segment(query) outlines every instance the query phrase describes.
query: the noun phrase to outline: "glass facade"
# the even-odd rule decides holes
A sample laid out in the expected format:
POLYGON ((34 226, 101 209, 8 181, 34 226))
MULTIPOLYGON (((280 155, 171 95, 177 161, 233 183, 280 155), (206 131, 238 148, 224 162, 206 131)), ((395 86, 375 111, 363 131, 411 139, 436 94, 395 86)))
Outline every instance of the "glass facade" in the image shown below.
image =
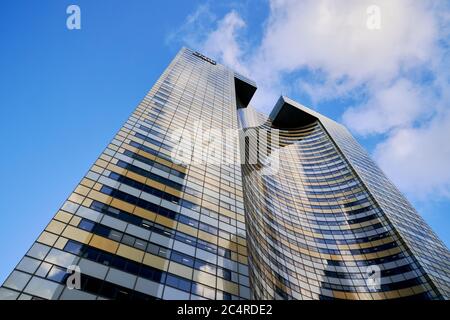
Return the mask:
POLYGON ((258 164, 243 164, 244 201, 247 221, 247 229, 252 297, 258 299, 355 299, 370 300, 393 299, 449 299, 450 252, 396 188, 389 181, 343 126, 285 97, 281 97, 269 117, 262 115, 250 107, 240 110, 239 119, 246 136, 258 136, 260 130, 279 129, 279 168, 277 173, 272 175, 261 174, 264 167, 258 164))
MULTIPOLYGON (((199 53, 183 48, 174 59, 97 160, 4 283, 0 290, 0 299, 251 299, 382 299, 405 298, 438 299, 449 297, 450 254, 445 246, 342 126, 282 96, 269 117, 255 111, 248 103, 257 87, 253 82, 199 53), (241 137, 259 142, 258 159, 262 147, 270 151, 267 159, 277 154, 279 165, 276 174, 265 174, 265 162, 217 161, 212 149, 213 131, 209 132, 204 147, 210 152, 202 153, 202 161, 185 163, 174 160, 174 151, 194 149, 183 137, 199 135, 199 123, 202 130, 235 130, 241 137), (278 129, 279 138, 266 145, 259 141, 260 132, 278 129), (80 272, 78 286, 73 290, 68 284, 74 275, 80 272)), ((219 158, 250 159, 254 150, 232 140, 219 158)))

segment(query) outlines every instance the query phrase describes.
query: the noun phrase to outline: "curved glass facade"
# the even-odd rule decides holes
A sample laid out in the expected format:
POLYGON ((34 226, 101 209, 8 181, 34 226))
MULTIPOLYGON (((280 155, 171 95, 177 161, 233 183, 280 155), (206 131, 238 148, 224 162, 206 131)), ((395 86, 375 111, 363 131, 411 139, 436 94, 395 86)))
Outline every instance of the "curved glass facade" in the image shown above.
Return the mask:
MULTIPOLYGON (((438 299, 443 297, 405 243, 388 217, 328 133, 319 119, 305 114, 301 126, 284 128, 273 119, 266 118, 249 107, 239 112, 241 123, 246 136, 258 135, 257 130, 252 130, 250 124, 259 130, 279 129, 279 166, 277 174, 265 175, 260 164, 243 164, 244 201, 246 213, 250 270, 253 298, 260 299, 392 299, 398 298, 438 299)), ((247 153, 256 152, 248 147, 247 153)))

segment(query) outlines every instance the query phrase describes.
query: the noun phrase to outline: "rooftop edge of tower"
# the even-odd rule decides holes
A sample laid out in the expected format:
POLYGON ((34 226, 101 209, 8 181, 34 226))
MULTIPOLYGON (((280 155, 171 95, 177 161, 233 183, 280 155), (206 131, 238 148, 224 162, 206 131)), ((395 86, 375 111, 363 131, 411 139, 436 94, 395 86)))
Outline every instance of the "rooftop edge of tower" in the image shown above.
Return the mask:
POLYGON ((272 122, 273 126, 280 128, 287 129, 297 128, 311 123, 318 120, 322 122, 325 120, 338 124, 333 120, 293 100, 286 96, 281 95, 272 110, 269 116, 272 122))

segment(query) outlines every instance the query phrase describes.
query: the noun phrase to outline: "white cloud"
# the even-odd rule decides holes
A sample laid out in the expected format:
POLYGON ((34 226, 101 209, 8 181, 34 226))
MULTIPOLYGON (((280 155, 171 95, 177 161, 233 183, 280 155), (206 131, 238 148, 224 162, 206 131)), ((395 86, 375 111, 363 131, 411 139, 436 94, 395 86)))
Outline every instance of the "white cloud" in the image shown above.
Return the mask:
POLYGON ((422 1, 395 0, 373 1, 356 0, 338 1, 317 0, 307 1, 283 1, 271 1, 271 14, 266 34, 261 49, 266 60, 270 60, 277 69, 291 71, 305 66, 311 69, 319 69, 327 73, 328 77, 336 80, 344 76, 357 81, 374 80, 378 81, 391 78, 396 75, 403 64, 413 64, 425 62, 433 48, 433 42, 436 32, 433 16, 422 1), (380 7, 381 30, 372 30, 367 27, 366 23, 369 16, 366 11, 370 5, 376 5, 380 7))
POLYGON ((438 199, 442 197, 450 198, 450 145, 449 141, 450 135, 450 113, 437 116, 433 121, 425 126, 416 129, 412 128, 401 129, 393 134, 386 140, 378 145, 374 154, 375 159, 383 169, 398 185, 402 190, 415 197, 422 200, 431 197, 431 199, 438 199))
POLYGON ((347 109, 343 116, 343 121, 356 132, 361 134, 385 133, 391 130, 410 126, 423 116, 428 114, 432 111, 427 107, 430 102, 421 90, 422 88, 405 79, 401 78, 392 85, 377 90, 376 94, 372 97, 364 104, 360 106, 347 109))
MULTIPOLYGON (((342 1, 320 0, 271 0, 269 14, 263 26, 263 35, 258 46, 250 47, 240 32, 245 29, 245 20, 235 11, 230 11, 213 28, 194 29, 196 43, 185 37, 188 44, 196 47, 256 81, 259 87, 252 102, 259 110, 269 111, 280 94, 300 93, 308 96, 317 104, 342 98, 365 97, 344 109, 342 119, 351 130, 360 135, 374 135, 382 139, 376 149, 375 157, 382 168, 404 191, 425 195, 436 192, 441 196, 450 197, 450 174, 441 174, 450 163, 448 147, 438 147, 437 142, 444 143, 443 135, 448 137, 450 96, 447 92, 450 76, 448 54, 450 21, 447 3, 407 0, 350 0, 342 1), (381 27, 378 31, 367 28, 367 8, 371 5, 378 5, 381 15, 381 27), (306 72, 307 79, 294 75, 299 72, 306 72), (431 75, 425 82, 422 78, 424 72, 431 75)), ((187 23, 192 26, 199 23, 201 14, 187 23)), ((206 15, 208 22, 214 24, 206 15)))
POLYGON ((194 12, 187 16, 185 20, 178 28, 174 30, 166 36, 166 44, 181 42, 185 43, 195 48, 200 47, 204 41, 206 35, 204 32, 208 33, 211 32, 210 27, 213 22, 217 19, 216 15, 211 11, 208 4, 203 4, 198 6, 194 12))
POLYGON ((240 62, 242 52, 241 51, 242 43, 238 45, 237 38, 237 32, 246 26, 245 22, 242 19, 235 11, 230 11, 223 19, 218 22, 217 29, 210 33, 203 44, 201 46, 200 50, 220 60, 225 64, 233 67, 237 72, 247 72, 240 62))

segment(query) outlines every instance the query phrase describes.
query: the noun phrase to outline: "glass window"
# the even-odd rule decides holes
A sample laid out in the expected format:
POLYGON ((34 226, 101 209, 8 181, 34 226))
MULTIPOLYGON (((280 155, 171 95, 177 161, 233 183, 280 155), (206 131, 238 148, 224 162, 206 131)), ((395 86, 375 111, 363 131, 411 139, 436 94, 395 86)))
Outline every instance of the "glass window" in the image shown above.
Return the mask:
POLYGON ((179 214, 178 221, 185 224, 189 225, 196 228, 198 227, 198 222, 193 219, 190 218, 184 215, 179 214))
POLYGON ((37 276, 46 277, 46 276, 48 272, 52 266, 51 264, 44 262, 40 265, 40 266, 36 272, 36 274, 37 276))
POLYGON ((19 295, 19 293, 15 291, 11 290, 1 287, 0 288, 0 300, 16 300, 19 295))
POLYGON ((47 276, 47 279, 55 281, 61 283, 65 281, 67 273, 66 274, 66 270, 56 266, 53 266, 47 276))
POLYGON ((232 299, 232 295, 228 293, 218 290, 217 291, 217 295, 216 299, 219 300, 230 300, 232 299))
POLYGON ((122 237, 122 233, 115 230, 111 230, 109 236, 109 238, 115 241, 120 242, 122 237))
POLYGON ((124 270, 129 273, 136 275, 140 272, 139 271, 140 267, 138 263, 135 263, 131 261, 128 261, 126 265, 124 270))
POLYGON ((200 222, 199 227, 200 229, 206 232, 216 235, 218 231, 218 229, 207 224, 201 223, 200 222))
POLYGON ((169 287, 165 287, 164 292, 163 299, 170 300, 185 300, 189 299, 189 293, 185 292, 169 287))
POLYGON ((218 276, 219 276, 225 279, 226 280, 231 280, 232 276, 232 274, 230 270, 223 268, 218 267, 218 276))
POLYGON ((99 254, 98 250, 95 249, 90 247, 86 247, 85 251, 84 249, 83 252, 83 257, 93 261, 96 261, 99 256, 99 254))
POLYGON ((82 249, 82 244, 79 243, 71 240, 69 240, 63 250, 74 254, 79 255, 82 249))
POLYGON ((171 260, 181 264, 186 265, 191 267, 194 265, 194 261, 193 258, 183 254, 173 251, 172 250, 171 260))
POLYGON ((160 256, 168 258, 170 256, 171 252, 171 250, 163 247, 160 247, 159 250, 159 254, 160 256))
POLYGON ((112 260, 113 260, 113 256, 111 254, 104 252, 98 254, 98 259, 97 261, 101 264, 108 266, 109 266, 112 260))
POLYGON ((195 294, 202 296, 209 299, 215 299, 215 290, 211 288, 197 283, 193 283, 192 286, 192 293, 195 294))
POLYGON ((69 253, 58 250, 53 248, 49 253, 46 259, 47 262, 55 264, 60 266, 67 267, 70 265, 75 264, 78 259, 77 257, 69 253))
POLYGON ((214 253, 216 253, 217 249, 217 248, 218 247, 213 244, 207 242, 200 239, 198 239, 197 247, 204 250, 214 253))
POLYGON ((39 243, 34 243, 33 245, 27 253, 29 256, 39 259, 43 259, 50 249, 50 247, 44 245, 39 243))
POLYGON ((175 276, 169 275, 167 275, 166 284, 185 291, 190 291, 191 282, 188 280, 183 279, 175 276))
POLYGON ((218 250, 219 255, 229 259, 231 258, 231 250, 229 249, 227 249, 219 247, 219 252, 218 250))
POLYGON ((90 232, 92 231, 95 225, 95 223, 91 221, 84 219, 82 219, 79 224, 78 226, 79 228, 87 231, 90 232))
POLYGON ((177 232, 175 238, 180 241, 190 245, 195 245, 196 241, 196 238, 193 237, 183 233, 177 232))
POLYGON ((62 289, 62 286, 54 282, 42 279, 35 277, 33 277, 30 281, 25 289, 26 293, 47 299, 53 299, 57 297, 62 289))
POLYGON ((145 250, 146 249, 146 245, 147 245, 146 241, 140 240, 141 239, 136 239, 134 246, 136 248, 141 250, 145 250))
POLYGON ((216 273, 216 269, 215 265, 209 263, 202 260, 196 259, 195 264, 195 269, 203 271, 214 274, 216 273))
POLYGON ((115 256, 112 262, 111 266, 118 268, 123 270, 125 268, 126 264, 127 261, 123 258, 118 256, 115 256))
POLYGON ((20 262, 17 267, 17 269, 30 273, 34 273, 38 267, 41 262, 42 261, 31 258, 25 256, 20 262))
POLYGON ((95 227, 94 233, 96 234, 104 237, 108 237, 110 233, 110 229, 102 225, 98 224, 95 227))
POLYGON ((142 266, 140 270, 139 276, 140 276, 147 279, 152 280, 156 282, 163 283, 165 280, 165 273, 161 271, 150 267, 144 266, 142 266))
POLYGON ((149 243, 147 247, 146 251, 155 255, 159 255, 159 246, 155 245, 156 244, 149 243))
POLYGON ((31 277, 30 275, 25 273, 14 270, 11 274, 7 279, 3 285, 6 287, 20 291, 23 290, 23 289, 31 277))
POLYGON ((122 241, 122 243, 126 244, 130 246, 133 246, 135 241, 135 238, 131 236, 127 235, 124 235, 122 241))

